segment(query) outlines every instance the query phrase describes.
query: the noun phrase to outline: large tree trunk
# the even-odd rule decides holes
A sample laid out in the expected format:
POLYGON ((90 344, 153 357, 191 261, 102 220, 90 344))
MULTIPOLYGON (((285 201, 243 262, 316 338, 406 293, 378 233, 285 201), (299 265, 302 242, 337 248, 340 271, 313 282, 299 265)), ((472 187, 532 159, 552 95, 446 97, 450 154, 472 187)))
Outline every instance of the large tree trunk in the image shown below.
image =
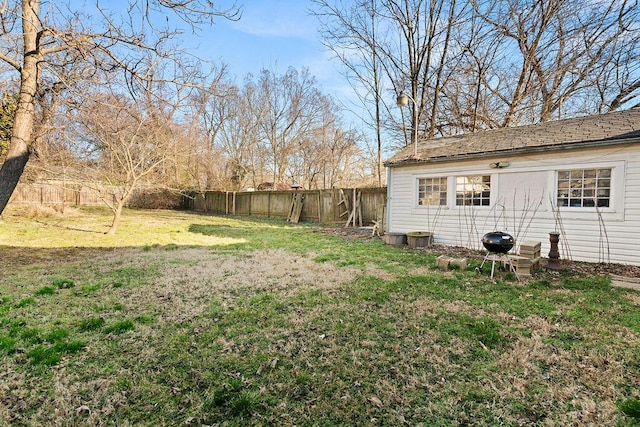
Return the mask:
POLYGON ((32 142, 35 111, 35 98, 38 80, 38 62, 42 59, 37 46, 38 18, 38 0, 23 1, 23 17, 24 61, 20 70, 21 74, 21 82, 18 102, 10 144, 6 160, 0 169, 0 216, 4 210, 21 177, 29 158, 29 148, 32 142))
POLYGON ((14 143, 12 137, 12 142, 7 157, 0 170, 0 216, 8 204, 8 203, 17 185, 29 158, 29 153, 28 146, 22 142, 14 143))

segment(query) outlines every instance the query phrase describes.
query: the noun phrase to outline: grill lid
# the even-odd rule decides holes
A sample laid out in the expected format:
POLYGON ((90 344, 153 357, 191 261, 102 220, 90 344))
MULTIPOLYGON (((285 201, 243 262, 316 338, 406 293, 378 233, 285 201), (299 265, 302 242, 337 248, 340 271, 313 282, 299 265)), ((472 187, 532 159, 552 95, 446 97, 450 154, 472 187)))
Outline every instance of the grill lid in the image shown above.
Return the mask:
POLYGON ((506 253, 514 247, 515 241, 513 237, 510 234, 499 231, 495 231, 493 232, 487 233, 483 236, 482 241, 483 245, 489 252, 500 253, 506 253))

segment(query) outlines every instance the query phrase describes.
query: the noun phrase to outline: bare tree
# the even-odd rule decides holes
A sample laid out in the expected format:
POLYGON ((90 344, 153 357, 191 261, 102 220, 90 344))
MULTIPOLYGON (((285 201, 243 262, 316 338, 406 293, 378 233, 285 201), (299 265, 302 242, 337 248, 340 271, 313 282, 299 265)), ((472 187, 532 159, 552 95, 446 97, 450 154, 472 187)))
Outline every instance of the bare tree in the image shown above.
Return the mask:
POLYGON ((257 184, 256 181, 262 178, 262 174, 256 166, 263 150, 260 146, 260 124, 266 108, 259 100, 259 89, 248 75, 242 87, 227 83, 215 94, 209 97, 205 110, 201 116, 208 140, 208 146, 223 163, 226 175, 223 187, 236 191, 248 186, 250 180, 254 188, 257 184), (256 172, 260 177, 256 178, 256 172))
POLYGON ((575 0, 360 0, 353 2, 342 0, 314 0, 323 38, 345 67, 352 85, 365 91, 360 97, 374 112, 381 104, 385 131, 397 137, 393 111, 381 102, 381 94, 393 99, 392 93, 404 91, 411 97, 410 114, 401 116, 411 118, 409 128, 426 137, 517 125, 636 106, 640 104, 640 10, 637 0, 582 2, 575 0))
MULTIPOLYGON (((323 97, 316 100, 319 104, 321 117, 315 126, 300 140, 297 148, 293 154, 291 162, 289 175, 293 177, 307 189, 332 188, 351 176, 351 165, 344 160, 361 152, 358 144, 364 138, 352 130, 346 129, 341 121, 337 107, 331 98, 323 97)), ((371 160, 375 162, 375 155, 371 160)))
POLYGON ((632 105, 632 100, 640 94, 640 79, 638 61, 640 57, 640 10, 636 1, 619 0, 606 2, 583 2, 575 0, 516 0, 500 1, 474 2, 475 12, 489 25, 503 55, 495 58, 497 65, 492 65, 491 74, 485 81, 490 92, 503 101, 507 107, 501 126, 508 126, 522 122, 545 121, 566 115, 616 109, 632 105), (508 85, 502 84, 506 70, 516 71, 517 80, 508 85))
MULTIPOLYGON (((377 167, 376 157, 371 157, 365 158, 364 154, 358 145, 362 138, 354 129, 344 130, 338 127, 334 127, 329 129, 323 140, 324 150, 325 156, 322 157, 323 188, 353 187, 357 184, 362 184, 364 176, 360 172, 361 166, 367 163, 367 159, 375 162, 373 170, 377 167)), ((370 184, 372 182, 369 178, 365 180, 370 184)))
POLYGON ((264 108, 260 122, 261 134, 271 151, 272 173, 274 185, 287 179, 286 174, 291 157, 306 137, 307 133, 314 129, 321 117, 321 105, 319 101, 322 97, 316 86, 315 80, 305 68, 300 72, 291 68, 283 75, 279 76, 268 70, 263 69, 258 78, 259 102, 264 108))
POLYGON ((4 209, 27 164, 34 138, 37 97, 45 81, 65 83, 66 71, 71 65, 82 67, 84 71, 97 70, 120 70, 128 75, 129 81, 148 78, 139 72, 140 57, 151 51, 166 59, 180 59, 180 51, 166 43, 178 34, 177 30, 157 23, 167 21, 154 19, 167 13, 175 15, 183 22, 195 29, 198 25, 211 24, 216 17, 235 18, 240 17, 235 6, 225 10, 216 9, 210 0, 189 0, 177 2, 163 0, 129 1, 126 10, 129 14, 120 20, 119 15, 110 9, 107 2, 96 1, 95 17, 89 16, 83 11, 75 10, 72 2, 51 2, 43 3, 48 9, 40 11, 40 0, 24 0, 12 2, 5 2, 0 10, 1 35, 0 44, 0 60, 20 76, 20 86, 14 124, 7 156, 0 170, 0 214, 4 209))
POLYGON ((166 94, 160 84, 155 84, 153 90, 143 91, 145 97, 136 99, 121 93, 118 89, 119 85, 112 82, 103 82, 100 86, 100 91, 85 99, 82 105, 75 111, 74 122, 78 124, 75 134, 70 135, 74 150, 81 160, 75 167, 75 175, 86 185, 93 185, 102 191, 104 202, 113 213, 113 222, 107 234, 114 234, 117 230, 123 208, 135 190, 144 183, 153 181, 155 185, 166 180, 166 170, 162 170, 181 141, 182 127, 176 125, 174 117, 181 102, 179 94, 174 94, 172 103, 157 97, 160 93, 166 94))
POLYGON ((411 100, 409 117, 412 139, 421 126, 423 135, 431 137, 440 131, 437 125, 443 89, 450 79, 450 70, 454 69, 452 63, 459 60, 459 53, 450 49, 454 35, 464 34, 457 29, 469 8, 466 2, 439 0, 362 0, 355 5, 347 6, 343 0, 314 0, 319 9, 315 14, 322 19, 322 33, 326 43, 335 46, 333 50, 348 70, 347 76, 354 80, 354 84, 367 90, 376 113, 376 122, 381 119, 379 106, 383 105, 387 117, 392 114, 383 99, 385 94, 393 100, 391 105, 395 108, 395 97, 401 92, 408 94, 411 100), (382 87, 392 85, 391 94, 382 87))
POLYGON ((382 186, 383 167, 382 163, 384 118, 389 115, 389 105, 385 102, 384 77, 383 61, 379 54, 379 45, 385 37, 378 24, 382 19, 379 9, 379 0, 359 0, 355 2, 349 2, 325 0, 312 0, 316 7, 314 13, 321 23, 320 30, 325 45, 344 66, 346 76, 364 108, 365 113, 361 119, 376 130, 374 136, 377 148, 375 153, 377 165, 375 169, 378 186, 382 186), (369 104, 373 104, 373 108, 368 108, 369 104))
MULTIPOLYGON (((333 99, 321 93, 316 86, 315 80, 305 69, 300 72, 291 68, 283 76, 265 69, 256 77, 250 74, 246 76, 241 87, 224 80, 219 84, 217 92, 203 91, 199 98, 206 100, 197 120, 207 136, 207 142, 199 148, 200 156, 207 165, 203 167, 212 179, 208 182, 219 188, 237 190, 248 187, 256 188, 263 182, 277 183, 301 184, 308 188, 323 188, 327 182, 327 173, 331 161, 328 156, 336 156, 335 168, 345 165, 340 159, 357 141, 355 133, 343 130, 343 125, 339 119, 340 110, 333 99)), ((348 171, 332 172, 330 176, 347 175, 348 171)))
MULTIPOLYGON (((502 102, 497 102, 495 97, 490 96, 488 77, 492 71, 500 67, 498 59, 503 36, 497 35, 490 29, 480 17, 473 13, 469 14, 460 30, 466 33, 461 37, 454 37, 452 48, 460 53, 459 61, 455 63, 449 73, 452 77, 448 81, 447 85, 443 87, 443 95, 445 99, 440 120, 438 124, 441 133, 445 135, 455 134, 461 132, 474 132, 479 129, 487 129, 496 128, 502 125, 501 118, 502 102)), ((512 82, 511 72, 504 72, 497 81, 504 82, 512 82)))

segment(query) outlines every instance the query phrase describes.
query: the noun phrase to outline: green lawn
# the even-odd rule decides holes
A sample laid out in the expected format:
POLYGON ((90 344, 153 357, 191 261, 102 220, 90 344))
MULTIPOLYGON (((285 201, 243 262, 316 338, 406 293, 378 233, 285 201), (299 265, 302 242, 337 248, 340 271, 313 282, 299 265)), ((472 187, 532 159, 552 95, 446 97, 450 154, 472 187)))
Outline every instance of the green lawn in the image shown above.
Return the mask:
POLYGON ((379 239, 348 238, 324 234, 316 224, 290 225, 278 220, 205 216, 183 212, 126 210, 117 236, 105 236, 110 217, 103 209, 68 210, 64 215, 13 209, 4 214, 0 234, 0 425, 119 425, 232 425, 390 425, 456 426, 461 425, 639 425, 640 415, 640 293, 610 287, 607 277, 542 276, 522 284, 500 275, 496 281, 472 271, 440 271, 433 268, 436 254, 385 246, 379 239))

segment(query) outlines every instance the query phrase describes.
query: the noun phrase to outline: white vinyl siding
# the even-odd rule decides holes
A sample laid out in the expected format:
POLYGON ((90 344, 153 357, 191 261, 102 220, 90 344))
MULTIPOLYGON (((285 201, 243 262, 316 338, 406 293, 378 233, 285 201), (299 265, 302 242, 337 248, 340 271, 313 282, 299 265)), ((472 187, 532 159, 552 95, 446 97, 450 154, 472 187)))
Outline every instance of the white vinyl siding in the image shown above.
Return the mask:
MULTIPOLYGON (((508 157, 437 163, 425 165, 408 165, 389 169, 388 210, 387 232, 433 231, 435 243, 482 250, 481 238, 484 233, 497 230, 507 232, 516 238, 515 252, 522 241, 541 241, 543 256, 547 256, 549 249, 549 232, 561 232, 561 257, 579 261, 624 263, 640 265, 640 253, 637 248, 637 243, 640 220, 640 144, 597 149, 532 154, 522 157, 508 157), (590 202, 582 203, 582 207, 558 206, 559 182, 560 172, 570 170, 595 170, 610 169, 609 207, 589 207, 590 202), (456 205, 456 176, 491 176, 490 206, 456 205), (448 177, 448 206, 417 206, 417 181, 424 177, 448 177), (491 169, 490 164, 497 161, 511 163, 507 168, 491 169)), ((605 180, 601 186, 596 182, 598 189, 605 190, 605 180)), ((588 190, 583 198, 591 194, 588 190)))

